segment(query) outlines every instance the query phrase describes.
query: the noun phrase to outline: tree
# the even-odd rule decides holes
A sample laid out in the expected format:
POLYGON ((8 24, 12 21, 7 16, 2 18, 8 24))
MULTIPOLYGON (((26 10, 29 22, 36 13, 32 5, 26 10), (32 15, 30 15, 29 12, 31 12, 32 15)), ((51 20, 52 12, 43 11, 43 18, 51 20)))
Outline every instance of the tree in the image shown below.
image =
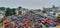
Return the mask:
POLYGON ((32 11, 29 12, 34 14, 36 14, 32 11))
POLYGON ((44 11, 43 9, 42 13, 46 13, 45 9, 44 11))
POLYGON ((23 7, 19 6, 18 9, 19 10, 23 7))
POLYGON ((39 11, 41 11, 41 9, 36 10, 39 11))
POLYGON ((10 10, 14 13, 11 14, 15 14, 15 10, 17 9, 13 8, 10 10))
POLYGON ((20 11, 17 13, 21 14, 23 12, 20 11))
POLYGON ((9 16, 13 14, 17 14, 15 12, 16 9, 15 8, 9 9, 11 8, 6 8, 6 14, 4 15, 9 16))
POLYGON ((19 12, 18 13, 20 14, 23 13, 19 10, 23 7, 19 6, 18 9, 19 12))
POLYGON ((5 7, 0 7, 0 10, 5 10, 5 7))
POLYGON ((6 11, 5 16, 7 16, 11 15, 11 9, 10 8, 6 8, 6 11))

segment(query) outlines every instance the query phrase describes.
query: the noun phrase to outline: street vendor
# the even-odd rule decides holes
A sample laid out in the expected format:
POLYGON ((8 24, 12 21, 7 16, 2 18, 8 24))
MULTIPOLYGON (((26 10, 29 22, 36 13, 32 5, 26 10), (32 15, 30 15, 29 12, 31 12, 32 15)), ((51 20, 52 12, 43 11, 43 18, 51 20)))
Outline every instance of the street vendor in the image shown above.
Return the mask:
POLYGON ((25 24, 29 24, 31 20, 27 19, 24 23, 25 24))
POLYGON ((53 27, 56 25, 52 22, 51 21, 49 18, 47 21, 47 25, 46 23, 47 27, 51 27, 49 26, 53 27))
POLYGON ((26 26, 26 28, 28 28, 28 24, 32 21, 29 19, 27 19, 23 24, 27 25, 26 26))
POLYGON ((43 17, 41 21, 44 26, 46 23, 46 19, 44 18, 43 17))
POLYGON ((54 23, 57 27, 58 24, 58 21, 55 20, 54 23))

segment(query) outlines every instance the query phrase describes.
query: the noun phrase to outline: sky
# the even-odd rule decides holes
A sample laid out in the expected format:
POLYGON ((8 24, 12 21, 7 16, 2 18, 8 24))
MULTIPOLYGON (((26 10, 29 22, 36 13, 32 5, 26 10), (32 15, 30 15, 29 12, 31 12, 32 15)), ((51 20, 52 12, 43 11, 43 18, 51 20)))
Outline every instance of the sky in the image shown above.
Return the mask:
POLYGON ((0 7, 4 7, 17 8, 19 6, 24 7, 22 8, 34 9, 40 9, 44 7, 52 7, 52 5, 59 6, 60 6, 60 0, 0 0, 0 7))

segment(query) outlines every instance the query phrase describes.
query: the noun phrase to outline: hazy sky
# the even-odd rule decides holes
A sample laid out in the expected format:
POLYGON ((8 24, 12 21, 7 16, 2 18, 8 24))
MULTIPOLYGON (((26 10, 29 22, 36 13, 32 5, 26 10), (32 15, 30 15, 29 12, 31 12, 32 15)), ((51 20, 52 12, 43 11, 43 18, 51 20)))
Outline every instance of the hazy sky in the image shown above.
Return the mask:
POLYGON ((1 6, 6 7, 12 7, 10 8, 15 7, 21 6, 25 8, 30 8, 30 9, 34 8, 32 9, 42 8, 43 6, 46 7, 52 7, 52 5, 59 6, 60 6, 60 0, 0 0, 0 7, 3 7, 1 6))

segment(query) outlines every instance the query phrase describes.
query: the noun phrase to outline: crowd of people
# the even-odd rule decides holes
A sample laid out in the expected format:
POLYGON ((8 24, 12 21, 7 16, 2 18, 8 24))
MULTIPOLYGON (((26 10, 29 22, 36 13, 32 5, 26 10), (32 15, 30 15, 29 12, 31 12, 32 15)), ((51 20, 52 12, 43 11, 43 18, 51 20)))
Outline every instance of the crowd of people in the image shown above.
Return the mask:
POLYGON ((4 27, 7 28, 45 28, 50 27, 54 27, 58 25, 58 23, 55 19, 54 21, 54 17, 49 17, 49 18, 44 16, 32 14, 25 14, 18 16, 20 15, 17 16, 14 14, 10 16, 4 18, 3 23, 4 27))

